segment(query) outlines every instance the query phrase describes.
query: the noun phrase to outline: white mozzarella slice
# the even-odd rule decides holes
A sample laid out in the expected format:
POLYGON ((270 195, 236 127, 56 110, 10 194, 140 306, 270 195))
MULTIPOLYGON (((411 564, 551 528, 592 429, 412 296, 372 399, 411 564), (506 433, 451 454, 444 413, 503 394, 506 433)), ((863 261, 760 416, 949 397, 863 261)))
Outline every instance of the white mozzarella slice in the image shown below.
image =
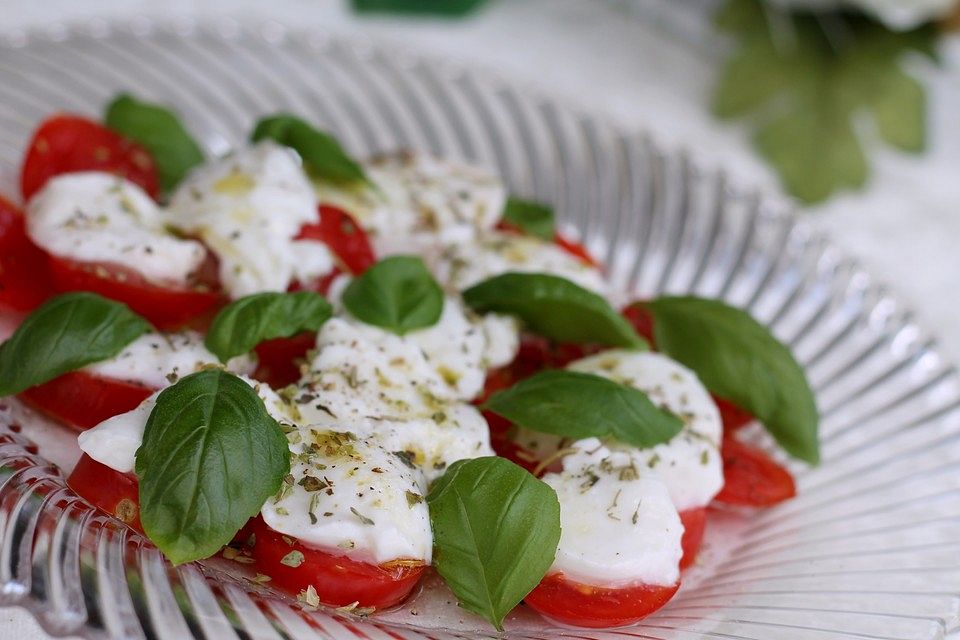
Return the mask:
POLYGON ((723 486, 722 461, 719 452, 722 424, 718 410, 709 393, 692 371, 663 354, 622 350, 611 350, 576 361, 569 365, 568 369, 603 376, 645 392, 654 404, 665 408, 679 416, 684 422, 684 429, 668 442, 638 452, 647 467, 659 476, 666 485, 678 510, 682 511, 707 505, 723 486))
POLYGON ((115 175, 99 172, 78 172, 54 177, 29 201, 26 214, 27 231, 33 241, 50 254, 81 262, 109 263, 136 271, 152 283, 177 287, 186 286, 205 260, 206 250, 200 242, 179 238, 167 231, 161 211, 151 198, 137 185, 115 175))
POLYGON ((481 168, 435 157, 425 153, 400 152, 376 157, 364 163, 364 168, 374 187, 359 187, 345 189, 327 184, 317 184, 320 201, 340 207, 354 215, 368 233, 379 255, 391 255, 397 253, 419 253, 433 246, 472 241, 478 232, 492 228, 500 218, 506 199, 506 191, 499 178, 481 168))
POLYGON ((300 428, 288 434, 292 455, 291 472, 277 495, 267 500, 261 511, 264 521, 272 529, 297 539, 306 545, 376 564, 400 560, 431 561, 432 537, 425 497, 426 482, 422 474, 384 446, 375 438, 364 438, 350 432, 340 432, 315 428, 300 428))
MULTIPOLYGON (((178 333, 147 333, 134 340, 113 358, 86 366, 83 371, 100 376, 134 383, 151 388, 159 389, 174 383, 180 378, 212 365, 220 364, 218 358, 206 349, 202 335, 192 330, 178 333)), ((251 356, 238 356, 226 363, 226 369, 232 373, 250 375, 257 364, 251 356)))
POLYGON ((532 236, 500 232, 489 232, 479 237, 475 242, 452 244, 446 247, 432 265, 437 278, 448 290, 461 291, 489 278, 509 272, 532 273, 543 273, 565 278, 586 289, 602 295, 607 293, 608 285, 601 271, 585 263, 554 244, 532 236))
POLYGON ((192 171, 172 195, 167 213, 173 226, 202 238, 220 260, 220 279, 225 290, 234 298, 262 291, 285 291, 294 280, 304 281, 324 276, 332 270, 334 263, 329 249, 321 243, 294 240, 302 226, 317 222, 317 200, 295 152, 270 141, 263 141, 192 171))
POLYGON ((666 488, 657 476, 649 472, 636 452, 612 451, 595 438, 575 442, 577 452, 564 458, 562 473, 547 473, 542 479, 557 492, 561 508, 561 538, 551 573, 559 572, 569 579, 583 584, 613 588, 640 585, 673 586, 679 579, 679 564, 682 554, 681 541, 683 526, 666 488))

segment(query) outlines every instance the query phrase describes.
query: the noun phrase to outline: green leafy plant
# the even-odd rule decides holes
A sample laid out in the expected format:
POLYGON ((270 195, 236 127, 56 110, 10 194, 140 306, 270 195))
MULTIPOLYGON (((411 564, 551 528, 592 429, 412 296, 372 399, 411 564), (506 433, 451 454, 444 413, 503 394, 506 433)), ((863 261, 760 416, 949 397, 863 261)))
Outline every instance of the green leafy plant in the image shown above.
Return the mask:
POLYGON ((534 273, 506 273, 481 282, 463 292, 464 301, 478 312, 495 312, 514 315, 520 318, 531 331, 558 342, 591 343, 632 348, 646 348, 645 340, 639 337, 630 325, 604 298, 566 279, 553 275, 534 273))
POLYGON ((576 439, 595 437, 612 437, 625 443, 642 448, 651 447, 669 440, 682 430, 683 423, 679 417, 654 405, 644 392, 597 375, 563 370, 550 370, 541 372, 491 396, 483 408, 501 416, 518 425, 533 430, 576 439))
POLYGON ((369 182, 360 164, 348 155, 336 139, 329 134, 317 129, 298 117, 287 114, 280 114, 258 120, 250 139, 255 142, 265 139, 271 139, 282 145, 290 147, 299 153, 308 172, 314 177, 341 185, 346 185, 369 182))
POLYGON ((555 232, 555 217, 552 207, 541 203, 510 197, 507 201, 502 216, 502 220, 514 225, 525 233, 549 241, 553 240, 555 232))
POLYGON ((381 260, 349 283, 342 295, 343 304, 350 313, 363 322, 387 329, 399 335, 434 325, 440 318, 444 302, 443 291, 420 258, 413 256, 393 256, 381 260))
POLYGON ((819 462, 818 427, 819 418, 815 399, 804 372, 787 347, 780 342, 762 325, 745 312, 715 300, 692 297, 663 297, 643 304, 654 316, 654 341, 658 349, 693 370, 711 392, 748 411, 758 419, 789 454, 813 464, 819 462))
POLYGON ((474 459, 457 461, 436 481, 427 497, 435 549, 433 565, 457 597, 462 607, 483 617, 501 631, 503 618, 540 582, 554 561, 560 536, 560 505, 555 490, 509 460, 497 457, 483 457, 474 459))
POLYGON ((332 316, 332 307, 324 297, 315 292, 303 291, 290 293, 264 292, 243 297, 224 307, 215 317, 205 338, 205 346, 223 362, 233 357, 250 352, 256 345, 265 340, 290 336, 303 331, 316 331, 332 316))
POLYGON ((181 181, 191 168, 202 163, 204 159, 202 150, 180 121, 176 114, 163 106, 140 101, 128 95, 123 94, 114 99, 107 107, 105 115, 105 126, 143 145, 150 153, 156 164, 162 189, 167 193, 181 181))
POLYGON ((279 425, 268 413, 261 398, 246 382, 222 370, 210 369, 186 376, 160 393, 145 426, 142 444, 136 452, 135 472, 139 480, 140 514, 145 533, 175 565, 211 556, 231 540, 248 519, 259 511, 268 497, 276 493, 289 469, 290 460, 287 441, 279 425))
POLYGON ((30 314, 7 341, 0 345, 0 396, 17 394, 26 389, 49 381, 63 374, 112 357, 137 338, 151 330, 151 325, 125 305, 88 292, 65 293, 49 300, 30 314))
POLYGON ((777 171, 787 192, 808 203, 820 202, 842 189, 862 187, 870 176, 859 124, 862 115, 870 117, 880 138, 904 152, 921 152, 926 144, 926 100, 922 85, 902 68, 905 54, 916 51, 933 59, 934 30, 930 25, 906 32, 894 32, 868 17, 848 12, 792 12, 760 0, 727 0, 716 16, 717 26, 737 39, 737 49, 726 62, 713 97, 712 111, 722 119, 749 118, 756 148, 777 171))

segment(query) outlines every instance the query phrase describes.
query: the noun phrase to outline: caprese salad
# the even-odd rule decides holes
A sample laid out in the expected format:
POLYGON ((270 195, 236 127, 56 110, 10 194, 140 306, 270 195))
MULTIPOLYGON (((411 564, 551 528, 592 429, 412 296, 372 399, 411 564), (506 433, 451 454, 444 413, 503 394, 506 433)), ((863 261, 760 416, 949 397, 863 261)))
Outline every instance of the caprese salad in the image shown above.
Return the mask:
POLYGON ((223 157, 207 158, 175 114, 162 106, 121 95, 108 106, 102 122, 74 115, 56 115, 41 123, 29 144, 21 172, 22 207, 0 199, 0 312, 21 322, 0 348, 0 396, 13 396, 77 431, 82 456, 67 482, 79 496, 146 535, 175 564, 219 555, 251 566, 256 580, 297 597, 305 607, 334 606, 364 615, 404 602, 427 570, 437 571, 463 607, 501 628, 506 615, 522 601, 551 620, 579 627, 631 625, 669 602, 698 554, 711 504, 764 508, 790 498, 796 492, 791 474, 764 451, 738 439, 738 429, 755 420, 764 426, 786 453, 814 465, 818 458, 816 405, 802 370, 786 347, 747 314, 718 301, 686 296, 639 300, 619 310, 602 266, 578 243, 558 232, 551 208, 509 196, 500 178, 480 168, 410 150, 357 161, 332 136, 295 117, 283 114, 260 119, 245 142, 223 157))

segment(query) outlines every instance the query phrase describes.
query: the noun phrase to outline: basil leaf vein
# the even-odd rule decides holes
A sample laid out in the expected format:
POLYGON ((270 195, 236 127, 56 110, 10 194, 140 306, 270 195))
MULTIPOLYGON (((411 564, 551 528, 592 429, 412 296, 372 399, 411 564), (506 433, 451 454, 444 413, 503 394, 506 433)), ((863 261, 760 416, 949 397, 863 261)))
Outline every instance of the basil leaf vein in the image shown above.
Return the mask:
POLYGON ((505 616, 537 585, 553 563, 560 536, 560 504, 553 489, 510 461, 497 457, 483 457, 455 462, 434 485, 427 497, 435 548, 433 565, 457 597, 462 607, 483 617, 500 630, 505 616))
POLYGON ((664 297, 646 303, 654 318, 653 329, 657 348, 694 371, 710 391, 754 415, 789 454, 813 464, 819 462, 818 425, 819 418, 815 399, 804 372, 787 347, 780 342, 762 325, 745 312, 718 301, 693 297, 664 297))
POLYGON ((380 261, 350 282, 343 292, 342 301, 347 310, 354 316, 365 323, 385 328, 399 335, 436 324, 441 315, 444 302, 444 293, 419 256, 393 256, 380 261))
POLYGON ((597 375, 563 370, 550 370, 541 372, 491 396, 483 407, 524 428, 576 439, 592 437, 612 437, 622 442, 642 448, 651 447, 669 440, 682 430, 683 422, 678 416, 655 405, 644 392, 597 375))
POLYGON ((17 394, 26 389, 49 381, 63 374, 112 357, 138 337, 151 330, 151 324, 124 305, 89 292, 76 292, 61 295, 49 300, 30 314, 7 341, 0 345, 0 396, 17 394))
POLYGON ((163 191, 169 192, 183 179, 190 169, 204 161, 202 150, 175 114, 163 106, 140 101, 126 94, 117 97, 106 107, 105 122, 107 127, 144 146, 150 153, 157 167, 159 180, 163 191))
POLYGON ((510 197, 507 201, 502 216, 503 220, 514 225, 527 234, 549 241, 553 240, 555 232, 555 221, 553 209, 549 206, 541 203, 510 197))
POLYGON ((282 145, 290 147, 297 151, 303 161, 305 168, 312 176, 339 184, 347 184, 359 182, 369 182, 361 166, 345 152, 337 140, 332 136, 313 127, 302 119, 286 114, 280 114, 258 120, 250 139, 255 142, 265 139, 271 139, 282 145))
POLYGON ((268 413, 261 398, 245 381, 222 370, 210 369, 187 376, 161 392, 145 426, 142 444, 136 453, 135 471, 139 481, 140 516, 145 533, 175 565, 211 556, 231 540, 249 518, 258 513, 267 498, 275 494, 290 467, 288 445, 279 425, 268 413))
POLYGON ((463 292, 464 301, 478 312, 495 312, 515 315, 521 319, 531 331, 558 342, 577 343, 590 343, 631 348, 646 348, 646 343, 623 317, 602 297, 566 279, 552 275, 537 273, 505 273, 479 283, 463 292))
POLYGON ((332 305, 322 296, 316 292, 303 291, 291 293, 268 292, 250 295, 236 300, 222 309, 214 319, 205 339, 205 346, 223 362, 227 362, 230 358, 250 352, 256 345, 265 340, 290 336, 305 331, 316 331, 332 316, 332 305))

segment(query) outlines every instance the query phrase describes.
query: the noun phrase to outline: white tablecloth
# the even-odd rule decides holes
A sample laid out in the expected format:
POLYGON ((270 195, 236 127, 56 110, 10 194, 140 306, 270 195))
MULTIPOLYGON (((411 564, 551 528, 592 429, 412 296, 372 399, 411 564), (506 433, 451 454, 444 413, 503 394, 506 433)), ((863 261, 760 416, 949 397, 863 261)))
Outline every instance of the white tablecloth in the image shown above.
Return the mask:
MULTIPOLYGON (((4 0, 0 6, 0 29, 43 27, 53 22, 135 16, 232 16, 244 20, 273 20, 286 25, 360 34, 499 70, 503 74, 530 82, 592 110, 607 113, 628 127, 648 130, 665 145, 689 147, 709 165, 722 166, 738 180, 776 189, 775 178, 750 149, 745 128, 717 123, 705 109, 716 70, 715 46, 693 43, 688 38, 705 25, 696 21, 680 23, 687 38, 656 30, 647 22, 631 19, 621 8, 594 0, 494 0, 475 17, 462 21, 418 19, 358 18, 349 13, 344 0, 168 0, 156 3, 150 0, 4 0)), ((906 156, 884 149, 874 154, 875 170, 870 188, 864 193, 844 195, 809 213, 812 223, 848 253, 860 259, 879 280, 889 283, 895 295, 915 311, 918 323, 940 339, 945 357, 960 362, 960 323, 956 293, 960 290, 960 253, 954 245, 960 238, 960 41, 945 44, 942 69, 920 66, 930 94, 930 150, 923 157, 906 156)), ((0 640, 28 640, 45 637, 29 616, 19 610, 1 610, 0 640)))

